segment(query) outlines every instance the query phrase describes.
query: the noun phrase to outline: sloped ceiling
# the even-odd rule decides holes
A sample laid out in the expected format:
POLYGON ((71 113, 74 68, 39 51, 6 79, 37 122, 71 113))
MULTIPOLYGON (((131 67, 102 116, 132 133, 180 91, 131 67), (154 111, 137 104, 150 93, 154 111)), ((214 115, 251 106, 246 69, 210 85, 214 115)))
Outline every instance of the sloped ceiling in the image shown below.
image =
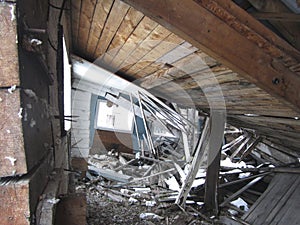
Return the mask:
MULTIPOLYGON (((194 106, 204 112, 209 112, 210 107, 219 107, 220 103, 224 97, 229 122, 236 126, 256 129, 259 134, 265 135, 273 139, 295 148, 300 144, 300 121, 294 118, 300 117, 299 113, 292 104, 274 97, 244 77, 225 66, 219 61, 209 56, 200 49, 178 36, 166 27, 159 24, 131 6, 119 0, 78 0, 71 3, 71 18, 73 53, 78 55, 127 79, 140 85, 156 95, 185 106, 194 106), (217 88, 221 86, 222 96, 217 88)), ((299 73, 299 67, 294 65, 294 74, 299 73)), ((219 36, 218 39, 223 39, 226 46, 226 37, 219 36)), ((237 46, 238 49, 244 46, 237 46)))

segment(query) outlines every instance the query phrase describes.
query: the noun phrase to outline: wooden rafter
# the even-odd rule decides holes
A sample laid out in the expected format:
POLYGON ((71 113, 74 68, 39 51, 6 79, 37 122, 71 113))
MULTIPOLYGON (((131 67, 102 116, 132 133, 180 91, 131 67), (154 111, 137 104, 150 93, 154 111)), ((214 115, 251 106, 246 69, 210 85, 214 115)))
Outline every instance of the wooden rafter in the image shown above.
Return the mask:
POLYGON ((240 8, 231 1, 227 0, 223 1, 219 0, 164 0, 166 1, 152 0, 147 1, 139 0, 122 0, 136 8, 157 22, 163 25, 173 32, 209 54, 216 59, 242 75, 258 86, 275 96, 286 102, 291 103, 297 111, 300 111, 300 93, 298 90, 300 83, 300 77, 292 68, 299 64, 300 60, 300 56, 299 52, 277 36, 240 8))

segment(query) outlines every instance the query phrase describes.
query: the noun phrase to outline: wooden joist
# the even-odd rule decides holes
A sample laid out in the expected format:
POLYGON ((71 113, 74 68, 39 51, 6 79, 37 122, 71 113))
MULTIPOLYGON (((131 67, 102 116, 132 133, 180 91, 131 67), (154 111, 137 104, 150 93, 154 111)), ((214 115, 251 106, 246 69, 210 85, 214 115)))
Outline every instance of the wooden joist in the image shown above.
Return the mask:
POLYGON ((300 107, 300 97, 297 88, 300 84, 300 77, 288 68, 299 63, 300 57, 299 52, 290 46, 241 9, 231 1, 209 0, 182 1, 178 0, 170 0, 162 2, 155 0, 148 1, 136 0, 123 0, 126 2, 169 29, 184 39, 189 41, 215 58, 271 94, 293 105, 295 109, 299 111, 300 107))

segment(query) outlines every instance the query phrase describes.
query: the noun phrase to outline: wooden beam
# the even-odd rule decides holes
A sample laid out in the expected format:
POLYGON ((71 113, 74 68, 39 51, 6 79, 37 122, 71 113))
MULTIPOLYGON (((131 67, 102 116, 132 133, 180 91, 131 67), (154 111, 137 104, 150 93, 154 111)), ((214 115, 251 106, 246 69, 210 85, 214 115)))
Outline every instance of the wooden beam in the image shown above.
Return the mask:
POLYGON ((257 19, 262 20, 270 20, 283 21, 287 21, 292 22, 290 21, 296 22, 300 22, 300 15, 298 14, 293 13, 271 12, 254 12, 250 14, 257 19))
POLYGON ((299 52, 285 42, 232 2, 228 0, 224 1, 218 0, 188 0, 184 1, 176 0, 168 0, 164 1, 152 0, 147 1, 139 0, 122 0, 128 3, 184 39, 190 42, 216 59, 242 75, 258 86, 275 96, 281 98, 284 102, 291 103, 296 110, 300 111, 300 94, 297 90, 300 84, 300 77, 288 68, 299 64, 300 58, 299 52))

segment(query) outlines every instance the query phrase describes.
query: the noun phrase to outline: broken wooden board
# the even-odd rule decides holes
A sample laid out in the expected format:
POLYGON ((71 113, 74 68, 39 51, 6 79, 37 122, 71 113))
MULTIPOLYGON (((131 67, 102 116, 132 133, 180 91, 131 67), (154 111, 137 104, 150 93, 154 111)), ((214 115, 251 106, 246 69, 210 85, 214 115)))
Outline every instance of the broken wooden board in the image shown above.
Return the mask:
POLYGON ((89 170, 91 170, 97 173, 98 175, 103 177, 109 180, 125 183, 127 183, 134 178, 131 178, 133 177, 123 174, 121 174, 112 170, 108 169, 96 168, 98 167, 92 166, 88 166, 89 170))
POLYGON ((48 179, 49 174, 52 169, 52 163, 51 163, 53 159, 50 153, 44 160, 35 170, 25 175, 20 177, 6 178, 1 178, 0 183, 0 203, 1 201, 0 209, 1 213, 0 216, 0 220, 2 224, 11 225, 24 225, 26 224, 31 225, 34 221, 34 216, 35 210, 39 200, 41 194, 45 186, 48 179))

